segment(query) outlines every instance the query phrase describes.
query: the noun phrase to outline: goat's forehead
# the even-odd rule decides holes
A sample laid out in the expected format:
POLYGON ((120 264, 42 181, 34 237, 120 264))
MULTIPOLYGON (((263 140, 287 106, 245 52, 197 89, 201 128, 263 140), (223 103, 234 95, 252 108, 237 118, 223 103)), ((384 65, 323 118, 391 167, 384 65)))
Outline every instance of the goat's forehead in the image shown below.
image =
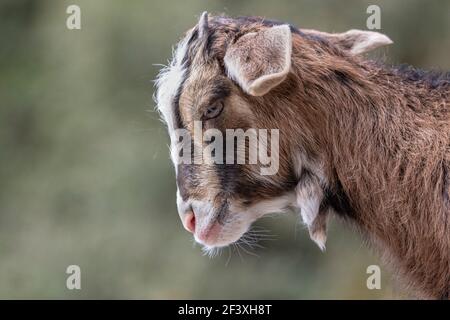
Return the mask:
MULTIPOLYGON (((157 91, 156 97, 157 101, 157 107, 168 126, 170 133, 175 126, 176 118, 174 108, 175 102, 179 98, 184 87, 185 82, 189 78, 191 83, 204 81, 206 77, 212 78, 214 74, 213 70, 204 62, 209 62, 210 54, 219 56, 223 55, 223 49, 228 38, 227 33, 223 31, 230 29, 231 21, 229 18, 214 17, 215 25, 210 27, 211 35, 205 39, 199 39, 198 30, 197 26, 187 31, 185 37, 179 42, 174 51, 171 63, 161 71, 156 81, 157 91), (204 41, 209 42, 209 54, 205 55, 205 51, 201 52, 198 50, 202 44, 205 45, 204 41)), ((216 75, 218 70, 216 69, 216 75)))
POLYGON ((185 80, 183 87, 180 92, 181 98, 188 98, 194 100, 198 100, 206 97, 214 93, 218 89, 224 85, 223 76, 220 69, 217 65, 213 64, 200 64, 193 63, 190 68, 185 80))
POLYGON ((220 59, 223 58, 225 44, 229 41, 231 34, 235 34, 238 29, 249 24, 254 24, 256 20, 241 21, 220 17, 216 17, 211 20, 210 29, 211 33, 206 38, 200 39, 197 27, 190 29, 176 47, 174 51, 171 63, 161 71, 156 81, 157 91, 156 95, 157 107, 167 125, 169 133, 172 136, 176 128, 179 117, 180 98, 183 96, 183 100, 192 102, 196 99, 207 99, 210 92, 216 91, 222 82, 215 81, 219 78, 226 78, 225 73, 220 66, 220 59))
POLYGON ((218 62, 213 59, 207 61, 201 52, 192 52, 182 41, 177 47, 173 60, 169 67, 162 71, 160 76, 157 81, 158 90, 157 97, 158 108, 167 124, 170 132, 177 127, 177 118, 179 118, 180 110, 187 105, 191 108, 203 100, 207 100, 209 96, 219 91, 223 88, 225 75, 218 62), (189 55, 187 59, 185 55, 189 55))

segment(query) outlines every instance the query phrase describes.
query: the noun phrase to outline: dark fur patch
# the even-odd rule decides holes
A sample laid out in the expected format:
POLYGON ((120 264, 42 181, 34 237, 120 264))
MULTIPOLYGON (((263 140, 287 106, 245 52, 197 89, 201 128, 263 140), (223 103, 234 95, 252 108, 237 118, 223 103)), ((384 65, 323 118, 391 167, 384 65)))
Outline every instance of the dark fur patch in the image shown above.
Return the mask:
POLYGON ((431 71, 427 71, 423 70, 407 65, 401 65, 393 67, 394 72, 401 77, 406 80, 412 82, 420 82, 426 84, 429 88, 434 89, 442 86, 446 86, 450 85, 450 72, 431 71))
MULTIPOLYGON (((176 130, 177 129, 184 128, 183 122, 181 116, 179 106, 179 102, 180 98, 183 88, 185 82, 187 78, 187 76, 185 73, 185 77, 182 80, 180 87, 177 90, 173 103, 173 107, 175 122, 174 126, 176 130)), ((187 69, 186 73, 188 73, 187 69)))
POLYGON ((342 186, 339 181, 333 189, 327 187, 324 191, 324 199, 321 205, 322 208, 329 206, 333 208, 336 213, 340 216, 345 217, 350 217, 354 216, 354 211, 350 203, 349 199, 342 186))
POLYGON ((175 95, 173 103, 173 107, 175 118, 175 129, 184 128, 182 119, 179 108, 179 103, 181 95, 183 91, 184 85, 190 74, 190 69, 192 62, 192 53, 193 53, 191 48, 198 38, 199 33, 197 28, 195 28, 191 36, 188 40, 186 47, 186 51, 185 55, 182 59, 181 63, 184 67, 185 70, 183 80, 182 78, 181 83, 175 95))
POLYGON ((199 186, 197 171, 201 169, 201 165, 195 164, 178 164, 177 184, 179 189, 180 195, 184 201, 188 200, 193 194, 199 186))
POLYGON ((336 78, 339 82, 340 83, 345 86, 351 86, 352 82, 352 80, 350 76, 344 72, 342 71, 336 70, 335 69, 334 74, 336 78))
POLYGON ((216 212, 216 218, 218 223, 222 225, 225 223, 225 219, 228 213, 229 207, 229 203, 226 199, 225 201, 223 201, 220 207, 216 212))

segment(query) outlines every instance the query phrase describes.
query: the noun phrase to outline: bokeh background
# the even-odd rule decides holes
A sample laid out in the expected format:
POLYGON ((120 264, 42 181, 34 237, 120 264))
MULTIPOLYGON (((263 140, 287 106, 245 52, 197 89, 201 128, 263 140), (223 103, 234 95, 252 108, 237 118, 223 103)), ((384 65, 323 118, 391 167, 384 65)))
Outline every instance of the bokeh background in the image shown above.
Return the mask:
POLYGON ((378 4, 382 10, 382 31, 394 39, 394 45, 374 55, 391 63, 406 63, 425 68, 450 69, 450 2, 434 0, 358 1, 167 1, 109 1, 103 0, 39 1, 1 0, 0 7, 0 298, 123 298, 127 299, 200 298, 375 299, 404 297, 394 287, 389 270, 382 266, 382 290, 368 290, 366 286, 366 266, 381 263, 363 244, 359 235, 338 221, 333 221, 329 236, 327 252, 323 253, 309 240, 306 231, 293 215, 265 219, 258 224, 271 231, 277 240, 260 242, 266 248, 254 250, 250 253, 225 250, 221 257, 213 259, 205 257, 182 227, 176 212, 174 172, 168 154, 168 137, 152 102, 153 82, 160 67, 170 56, 172 47, 186 29, 194 25, 203 10, 232 15, 258 15, 290 22, 298 26, 336 32, 354 28, 366 29, 367 5, 378 4), (67 290, 65 269, 73 263, 81 267, 82 290, 67 290), (74 3, 81 7, 82 30, 66 29, 66 7, 74 3))

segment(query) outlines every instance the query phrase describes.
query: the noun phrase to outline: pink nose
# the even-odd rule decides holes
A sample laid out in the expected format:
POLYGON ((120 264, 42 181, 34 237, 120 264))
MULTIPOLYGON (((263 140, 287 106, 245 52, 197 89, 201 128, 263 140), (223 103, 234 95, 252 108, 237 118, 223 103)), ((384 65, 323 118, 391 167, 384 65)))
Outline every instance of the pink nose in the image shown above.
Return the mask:
POLYGON ((190 212, 186 213, 183 219, 183 225, 186 230, 192 233, 196 232, 195 231, 195 216, 193 212, 191 210, 190 212))

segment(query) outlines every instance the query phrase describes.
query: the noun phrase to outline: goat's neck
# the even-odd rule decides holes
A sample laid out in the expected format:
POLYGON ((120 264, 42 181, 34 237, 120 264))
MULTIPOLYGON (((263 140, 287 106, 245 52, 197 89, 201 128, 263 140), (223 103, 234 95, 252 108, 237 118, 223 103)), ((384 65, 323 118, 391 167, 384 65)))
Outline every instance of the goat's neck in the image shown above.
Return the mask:
MULTIPOLYGON (((314 145, 307 146, 317 155, 322 155, 319 161, 330 187, 338 197, 348 202, 347 215, 374 240, 410 283, 414 284, 424 296, 433 297, 448 294, 449 278, 450 243, 449 218, 450 206, 448 202, 450 159, 450 103, 448 86, 432 89, 425 83, 408 81, 388 70, 372 66, 365 66, 357 70, 347 69, 330 70, 327 76, 331 81, 321 83, 316 80, 310 83, 305 82, 305 91, 308 95, 308 101, 327 101, 309 111, 317 119, 312 126, 303 128, 315 134, 314 145), (427 274, 441 275, 432 279, 427 274)), ((300 119, 301 126, 309 125, 300 119)), ((304 137, 303 142, 312 139, 304 137)))

